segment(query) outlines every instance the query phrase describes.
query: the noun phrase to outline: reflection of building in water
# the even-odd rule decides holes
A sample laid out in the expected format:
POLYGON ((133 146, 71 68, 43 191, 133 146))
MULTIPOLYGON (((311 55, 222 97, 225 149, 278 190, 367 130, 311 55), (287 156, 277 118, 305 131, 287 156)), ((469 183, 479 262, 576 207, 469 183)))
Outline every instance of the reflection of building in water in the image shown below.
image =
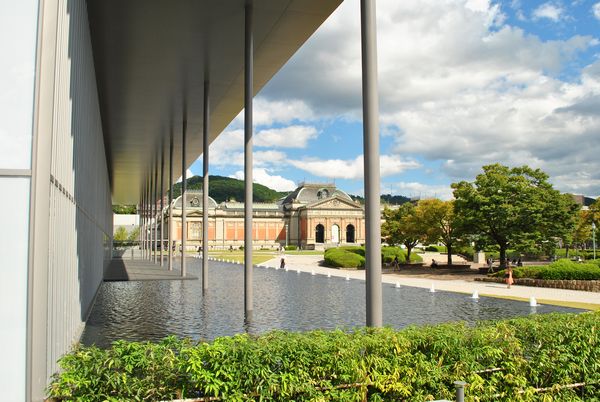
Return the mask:
MULTIPOLYGON (((308 184, 302 183, 296 190, 275 203, 253 203, 253 244, 255 248, 276 248, 286 244, 299 246, 303 248, 322 248, 327 245, 350 244, 364 244, 364 211, 362 206, 354 201, 344 192, 336 188, 334 184, 308 184)), ((228 201, 218 204, 209 196, 208 213, 208 238, 210 248, 225 248, 242 246, 244 242, 244 206, 242 202, 228 201)), ((196 248, 202 243, 202 190, 188 190, 186 197, 187 235, 189 248, 196 248)), ((178 244, 181 240, 181 209, 183 198, 179 197, 174 201, 173 214, 173 238, 178 244)), ((168 208, 165 208, 164 218, 168 219, 168 208)))

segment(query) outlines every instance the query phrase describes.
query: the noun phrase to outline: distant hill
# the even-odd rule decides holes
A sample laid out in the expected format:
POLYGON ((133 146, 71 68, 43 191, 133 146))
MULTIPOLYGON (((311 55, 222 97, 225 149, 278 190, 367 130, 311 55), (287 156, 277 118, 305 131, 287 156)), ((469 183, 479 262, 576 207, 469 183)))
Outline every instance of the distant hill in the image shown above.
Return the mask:
MULTIPOLYGON (((240 202, 244 202, 244 181, 232 178, 215 175, 209 177, 209 184, 210 188, 209 195, 218 203, 233 199, 240 202)), ((257 183, 253 183, 253 194, 254 202, 275 202, 281 198, 289 194, 291 192, 279 192, 257 183)), ((399 205, 411 200, 407 197, 397 195, 383 194, 381 197, 382 204, 399 205)), ((194 176, 186 180, 188 190, 202 190, 202 176, 194 176)), ((123 205, 113 205, 113 212, 118 214, 127 213, 136 213, 136 206, 123 205)), ((175 183, 173 193, 175 198, 181 196, 181 183, 175 183)), ((364 198, 360 196, 350 195, 352 199, 364 205, 364 198)))
MULTIPOLYGON (((242 203, 245 199, 244 188, 244 181, 232 178, 215 175, 209 177, 209 195, 218 203, 233 199, 242 203)), ((253 183, 253 202, 274 202, 290 192, 278 192, 258 183, 253 183)), ((187 189, 202 190, 202 176, 193 176, 187 180, 187 189)), ((181 183, 176 183, 173 192, 175 198, 181 196, 181 183)))
MULTIPOLYGON (((404 196, 398 195, 382 194, 380 200, 381 204, 394 205, 400 205, 407 202, 410 202, 410 198, 404 196)), ((354 201, 358 201, 359 203, 364 204, 364 197, 353 195, 349 195, 354 201)))

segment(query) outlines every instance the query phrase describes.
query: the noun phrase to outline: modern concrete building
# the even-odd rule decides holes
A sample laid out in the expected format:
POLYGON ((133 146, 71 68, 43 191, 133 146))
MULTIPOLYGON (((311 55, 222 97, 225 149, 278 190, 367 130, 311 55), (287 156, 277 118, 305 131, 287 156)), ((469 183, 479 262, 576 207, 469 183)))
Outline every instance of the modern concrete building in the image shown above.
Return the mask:
MULTIPOLYGON (((243 107, 245 111, 245 175, 247 183, 252 183, 252 98, 343 0, 21 0, 0 2, 0 183, 4 196, 0 202, 2 225, 0 232, 0 356, 0 386, 4 401, 42 400, 49 377, 57 368, 56 362, 78 339, 110 258, 112 235, 112 204, 140 204, 142 225, 155 225, 157 210, 155 202, 200 154, 205 154, 204 178, 208 180, 209 145, 243 107)), ((365 169, 366 229, 367 245, 367 325, 381 325, 379 242, 379 159, 374 0, 361 0, 365 142, 365 169)), ((245 264, 245 316, 252 314, 252 266, 245 264)), ((252 228, 252 192, 245 201, 245 226, 252 228)), ((245 244, 251 245, 250 230, 245 230, 245 244)), ((246 247, 246 261, 251 261, 251 247, 246 247)), ((185 227, 185 208, 182 212, 185 227)))

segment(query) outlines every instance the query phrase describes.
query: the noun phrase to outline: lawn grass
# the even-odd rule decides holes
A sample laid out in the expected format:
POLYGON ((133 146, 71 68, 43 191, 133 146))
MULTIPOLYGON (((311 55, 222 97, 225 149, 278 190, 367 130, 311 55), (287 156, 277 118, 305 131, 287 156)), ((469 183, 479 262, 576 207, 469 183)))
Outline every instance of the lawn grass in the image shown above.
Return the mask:
MULTIPOLYGON (((222 250, 208 252, 211 258, 230 260, 240 263, 244 262, 244 250, 234 250, 232 251, 222 250)), ((277 253, 273 251, 265 250, 253 250, 252 257, 252 261, 253 265, 261 264, 276 257, 277 253)))
MULTIPOLYGON (((600 305, 598 304, 576 302, 542 299, 537 299, 537 302, 542 305, 552 305, 566 307, 582 309, 592 311, 596 311, 600 310, 600 305)), ((479 294, 480 297, 487 297, 504 299, 524 302, 528 302, 529 299, 520 297, 512 296, 503 296, 491 294, 483 294, 479 294)), ((469 294, 471 293, 465 292, 459 292, 462 293, 469 294)))

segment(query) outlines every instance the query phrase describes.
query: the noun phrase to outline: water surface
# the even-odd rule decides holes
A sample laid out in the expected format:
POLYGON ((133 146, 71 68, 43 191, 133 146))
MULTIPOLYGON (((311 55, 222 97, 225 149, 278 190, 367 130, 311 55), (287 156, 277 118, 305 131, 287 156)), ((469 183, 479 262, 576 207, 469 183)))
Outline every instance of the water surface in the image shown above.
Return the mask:
MULTIPOLYGON (((217 337, 246 332, 258 334, 277 329, 296 331, 319 329, 351 328, 365 324, 365 281, 347 279, 289 271, 260 268, 254 269, 254 314, 250 323, 244 323, 243 265, 209 261, 209 290, 203 294, 201 280, 169 281, 103 282, 82 337, 82 343, 107 347, 113 340, 122 339, 140 341, 161 339, 169 335, 209 340, 217 337)), ((432 293, 425 289, 403 286, 397 290, 393 285, 383 284, 383 325, 401 328, 413 324, 431 324, 452 321, 465 321, 472 323, 481 320, 507 318, 535 313, 562 312, 579 312, 582 310, 553 306, 529 307, 529 303, 484 297, 474 301, 468 295, 439 291, 432 293)), ((189 274, 200 277, 200 260, 190 259, 187 266, 189 274)))

